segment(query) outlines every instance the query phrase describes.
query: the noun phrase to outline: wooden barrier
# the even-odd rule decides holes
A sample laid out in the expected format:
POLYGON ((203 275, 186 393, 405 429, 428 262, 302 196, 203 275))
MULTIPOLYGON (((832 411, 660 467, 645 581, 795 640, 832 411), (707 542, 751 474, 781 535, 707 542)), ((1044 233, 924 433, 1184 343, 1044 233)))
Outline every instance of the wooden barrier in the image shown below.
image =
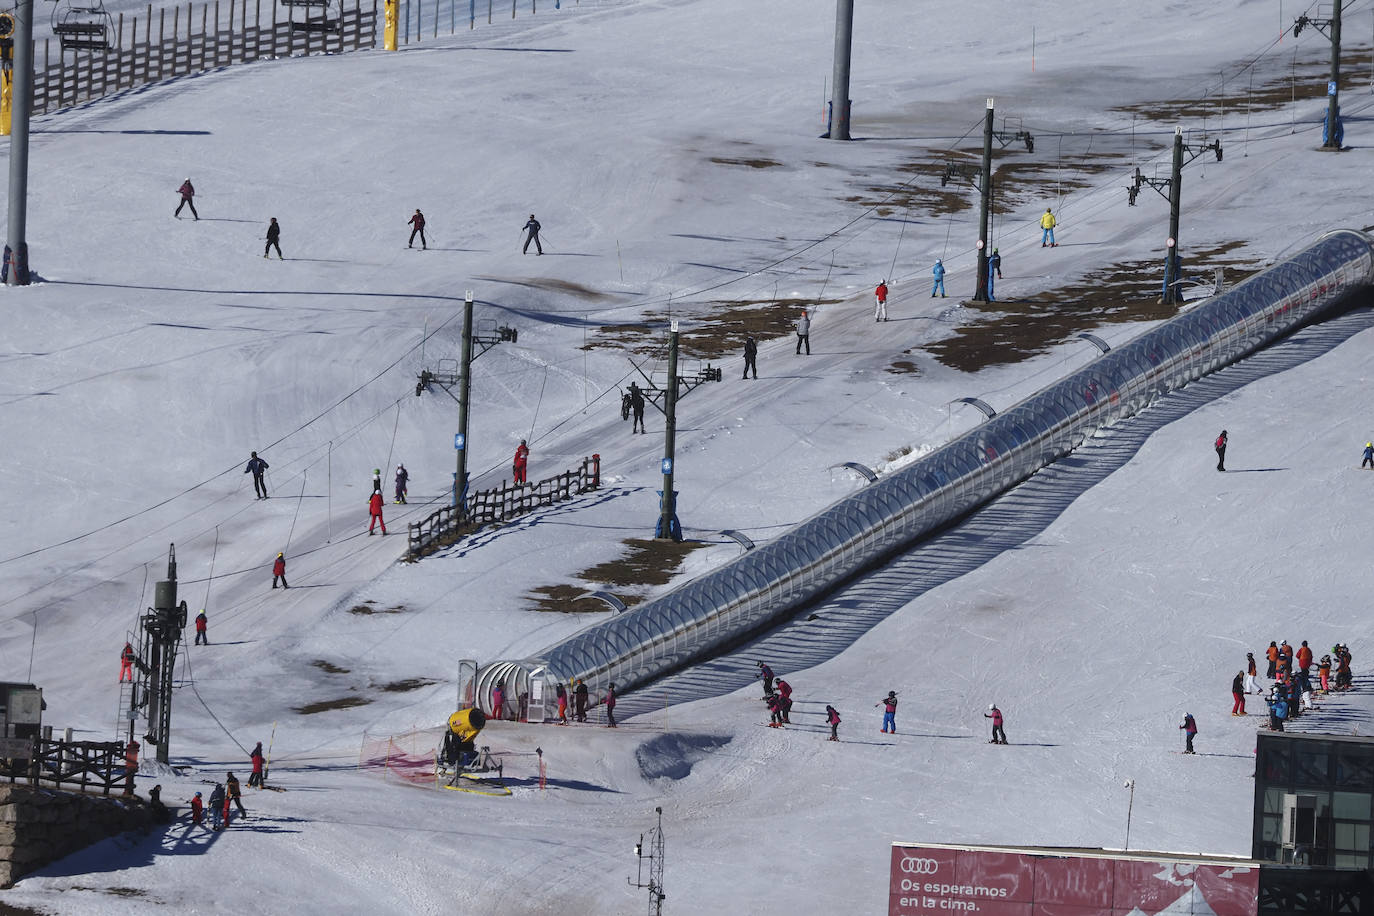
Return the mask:
POLYGON ((32 738, 26 756, 19 756, 18 748, 9 748, 5 751, 16 756, 0 759, 0 781, 7 778, 9 782, 24 781, 34 786, 45 784, 84 792, 95 789, 108 796, 112 790, 124 791, 126 787, 125 746, 119 742, 68 741, 38 738, 32 738))
POLYGON ((581 467, 532 484, 507 484, 504 480, 501 486, 467 495, 461 512, 457 506, 443 506, 421 521, 408 524, 408 558, 417 559, 441 547, 455 542, 464 534, 474 531, 487 524, 501 522, 599 488, 600 478, 600 455, 595 454, 583 460, 581 467))

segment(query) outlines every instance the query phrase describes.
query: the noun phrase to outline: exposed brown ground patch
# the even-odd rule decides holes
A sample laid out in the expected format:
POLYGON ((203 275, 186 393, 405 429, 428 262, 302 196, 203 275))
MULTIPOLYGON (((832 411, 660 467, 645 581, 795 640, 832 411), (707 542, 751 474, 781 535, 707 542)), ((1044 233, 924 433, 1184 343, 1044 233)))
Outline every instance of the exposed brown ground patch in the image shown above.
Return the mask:
POLYGON ((349 673, 349 669, 338 666, 326 660, 318 659, 309 663, 313 666, 329 674, 345 674, 349 673))
MULTIPOLYGON (((1017 363, 1045 352, 1079 332, 1104 324, 1166 319, 1177 314, 1181 306, 1161 302, 1162 261, 1120 262, 1088 275, 1077 282, 1021 300, 1003 300, 987 303, 968 301, 961 303, 973 317, 970 323, 958 328, 949 338, 926 345, 922 349, 945 366, 967 372, 1017 363)), ((1261 266, 1245 258, 1225 256, 1242 242, 1231 242, 1183 255, 1184 275, 1210 275, 1217 266, 1227 268, 1227 285, 1234 285, 1261 266)))
POLYGON ((780 299, 716 301, 694 306, 691 313, 678 310, 671 316, 666 313, 646 313, 645 320, 656 324, 610 326, 601 328, 596 338, 585 345, 584 349, 607 348, 628 350, 642 357, 658 354, 666 356, 666 335, 664 328, 674 316, 680 320, 679 358, 707 360, 719 360, 728 357, 741 359, 745 335, 753 335, 758 342, 793 334, 796 322, 803 310, 843 301, 830 298, 815 300, 780 299))
POLYGON ((764 157, 746 158, 736 158, 710 157, 709 161, 713 163, 730 166, 740 166, 758 169, 775 168, 782 167, 783 164, 773 159, 764 157))
POLYGON ((408 678, 379 685, 379 689, 385 692, 408 692, 428 686, 438 682, 437 680, 425 678, 408 678))
MULTIPOLYGON (((667 584, 676 574, 685 558, 692 552, 708 545, 703 542, 686 541, 680 542, 650 538, 633 538, 625 541, 626 553, 618 559, 596 565, 577 575, 579 580, 616 589, 615 595, 630 608, 641 602, 644 597, 633 593, 647 587, 667 584)), ((601 612, 607 610, 604 602, 586 595, 586 590, 572 585, 543 586, 532 590, 531 594, 535 599, 534 609, 539 611, 569 613, 601 612)))
POLYGON ((302 715, 310 715, 331 710, 351 708, 371 704, 371 700, 363 697, 355 696, 348 696, 333 700, 311 703, 300 707, 296 707, 294 711, 302 715))

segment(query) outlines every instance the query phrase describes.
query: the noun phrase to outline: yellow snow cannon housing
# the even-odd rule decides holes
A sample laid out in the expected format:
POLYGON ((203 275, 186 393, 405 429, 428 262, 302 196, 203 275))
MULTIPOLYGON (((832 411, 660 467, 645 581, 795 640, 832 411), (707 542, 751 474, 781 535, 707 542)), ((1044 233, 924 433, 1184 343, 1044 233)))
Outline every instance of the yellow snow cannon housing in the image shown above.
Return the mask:
POLYGON ((474 707, 460 710, 452 714, 448 720, 448 727, 460 740, 466 743, 472 742, 486 724, 486 717, 480 709, 474 707))

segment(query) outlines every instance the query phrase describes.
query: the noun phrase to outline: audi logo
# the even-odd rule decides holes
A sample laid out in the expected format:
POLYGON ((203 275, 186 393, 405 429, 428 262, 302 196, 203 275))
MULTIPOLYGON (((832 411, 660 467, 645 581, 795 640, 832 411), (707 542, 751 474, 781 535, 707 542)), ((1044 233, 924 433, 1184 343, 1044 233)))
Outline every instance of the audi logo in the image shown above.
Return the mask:
POLYGON ((928 858, 917 858, 908 856, 903 858, 900 866, 902 873, 921 875, 932 875, 937 872, 938 864, 936 860, 928 858))

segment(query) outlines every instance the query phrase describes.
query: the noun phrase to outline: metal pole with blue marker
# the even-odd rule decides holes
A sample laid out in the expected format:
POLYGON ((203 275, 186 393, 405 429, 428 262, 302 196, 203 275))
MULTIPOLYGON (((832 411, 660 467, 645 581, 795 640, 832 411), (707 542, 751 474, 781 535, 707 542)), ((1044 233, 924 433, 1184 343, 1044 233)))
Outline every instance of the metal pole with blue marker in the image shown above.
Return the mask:
POLYGON ((458 431, 455 436, 456 467, 453 490, 453 506, 462 510, 467 487, 467 443, 470 385, 473 344, 473 293, 468 289, 465 294, 460 364, 458 431))
POLYGON ((678 354, 679 328, 677 320, 673 320, 670 327, 668 377, 664 400, 665 428, 664 456, 662 461, 663 489, 661 496, 661 514, 655 537, 677 540, 681 540, 680 527, 677 522, 675 510, 674 472, 675 432, 675 408, 678 392, 678 354))

